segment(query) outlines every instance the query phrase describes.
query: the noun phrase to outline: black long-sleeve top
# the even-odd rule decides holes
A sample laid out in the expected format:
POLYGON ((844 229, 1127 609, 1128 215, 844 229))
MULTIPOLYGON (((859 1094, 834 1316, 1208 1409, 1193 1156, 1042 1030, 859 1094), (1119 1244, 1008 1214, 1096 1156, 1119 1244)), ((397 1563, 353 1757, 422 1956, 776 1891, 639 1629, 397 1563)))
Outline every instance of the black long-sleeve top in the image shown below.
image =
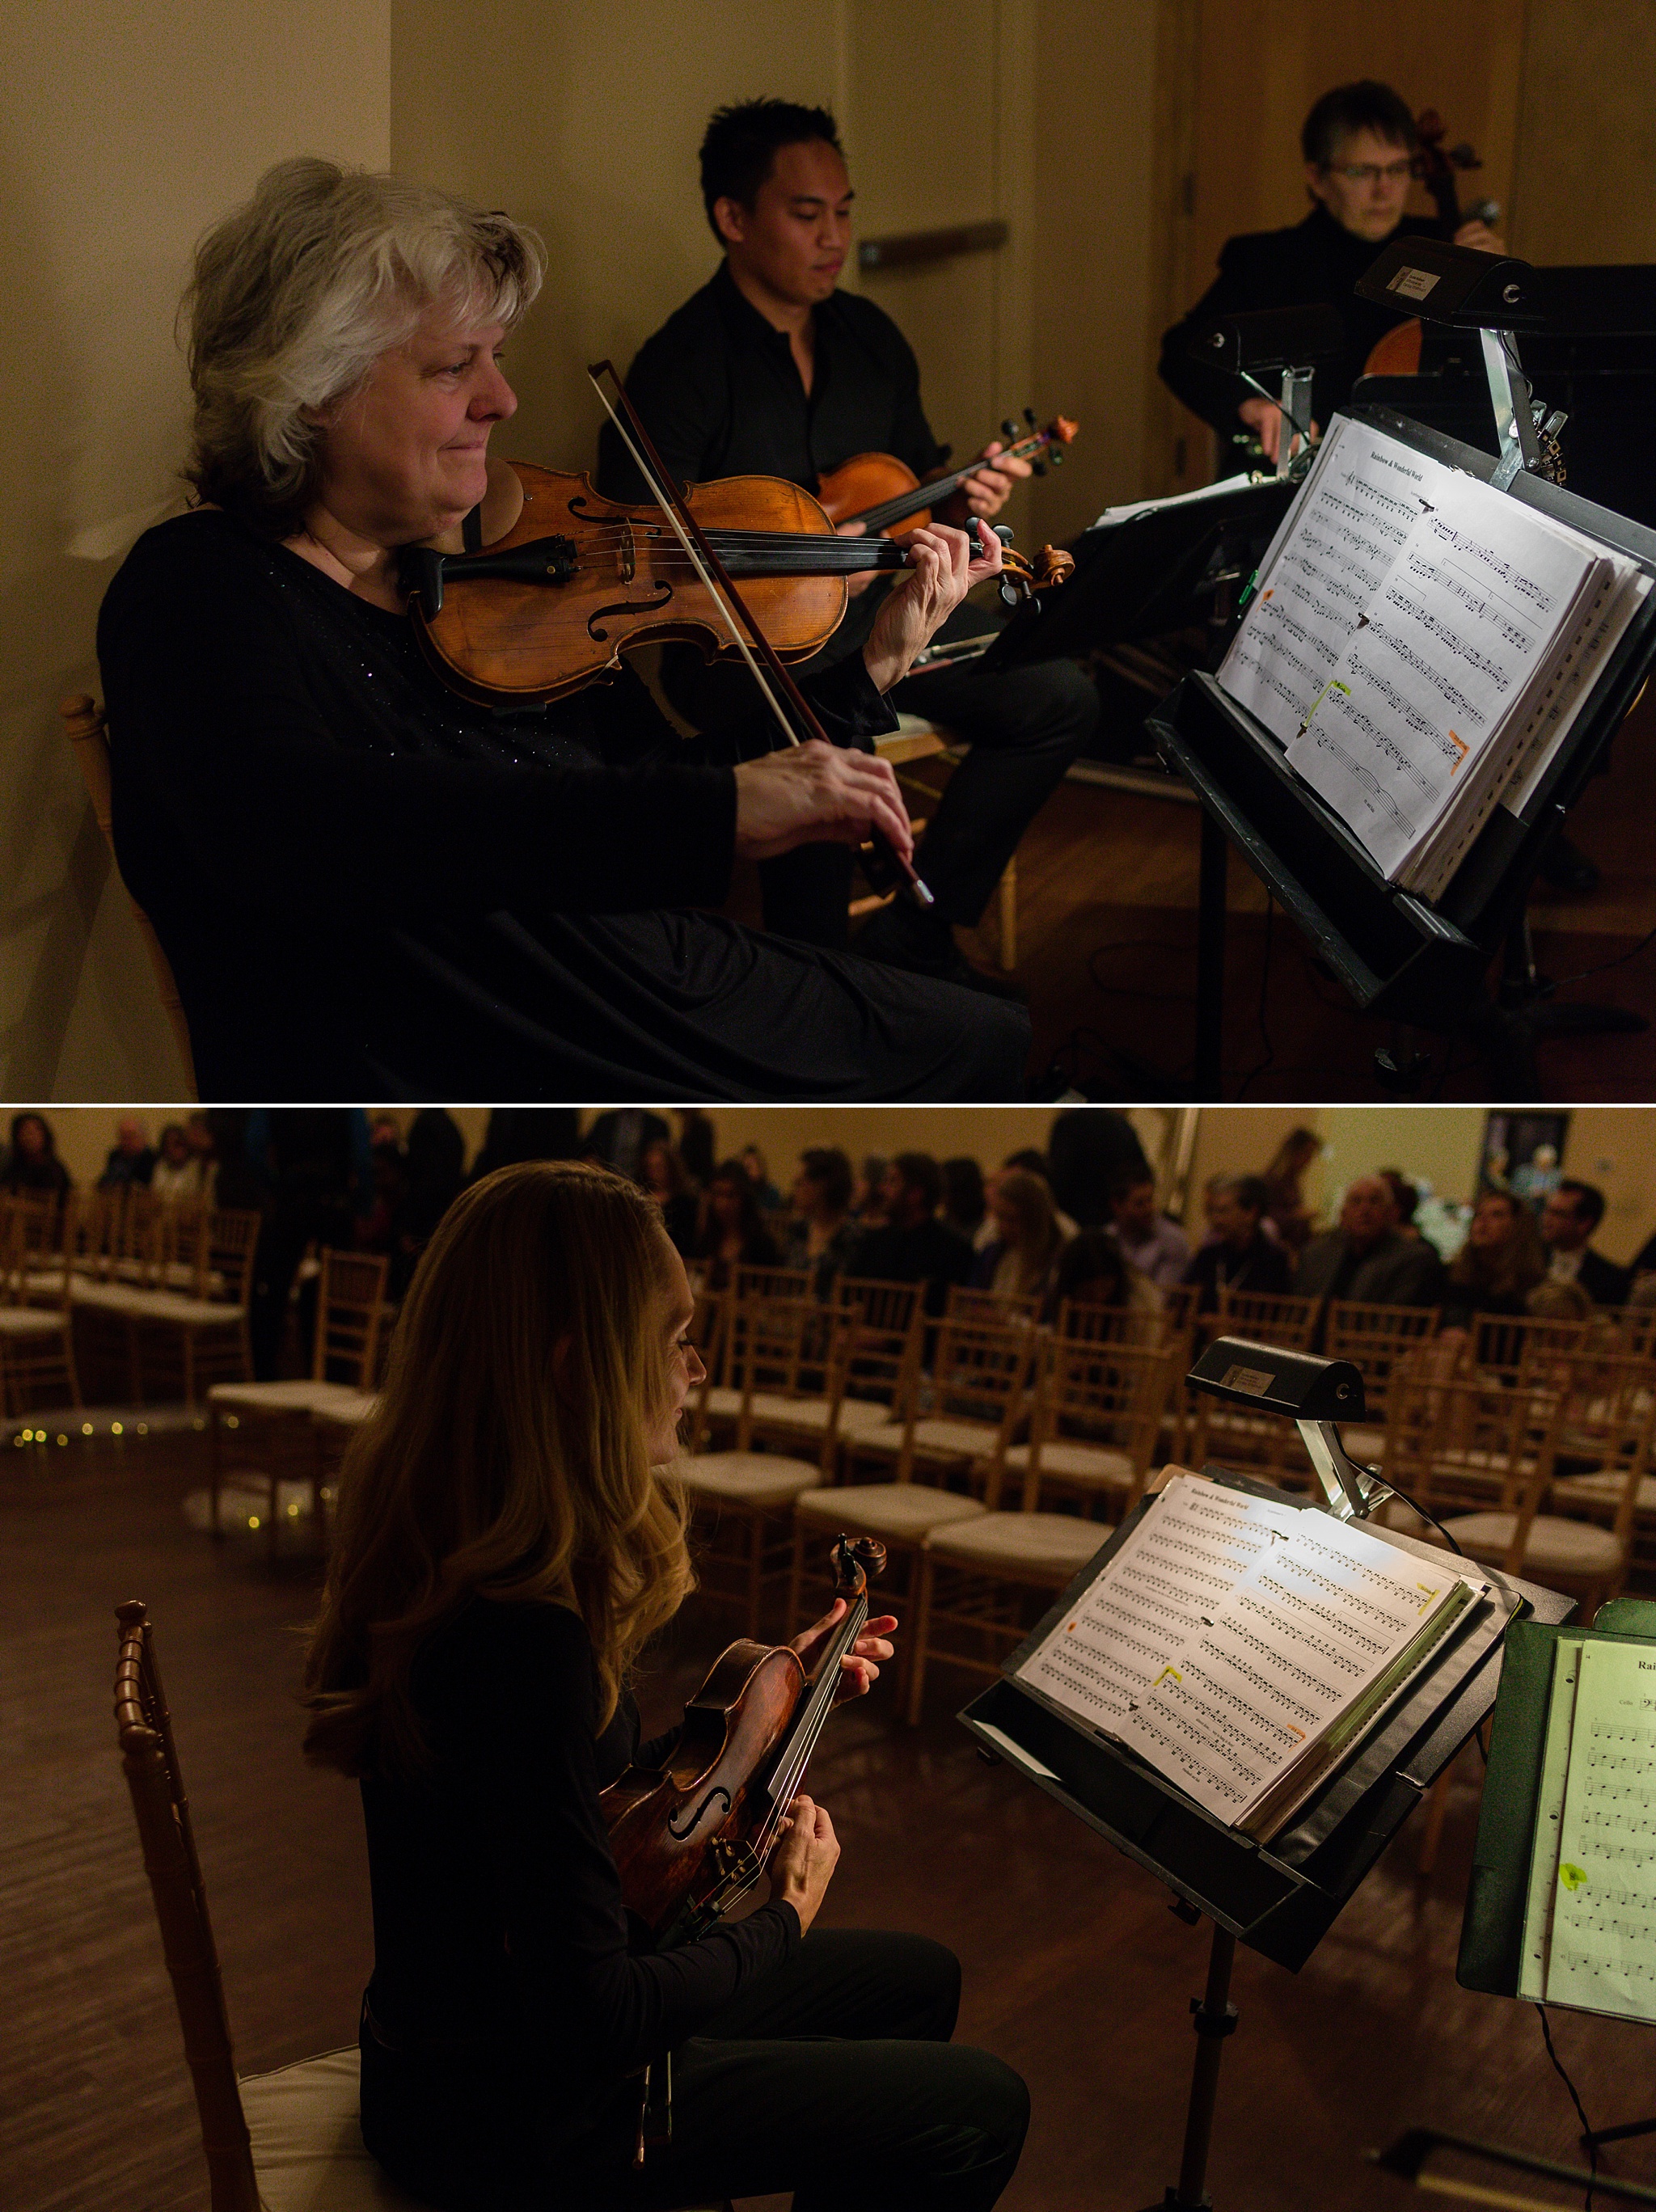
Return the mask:
MULTIPOLYGON (((801 1937, 794 1907, 775 1902, 697 1942, 661 1953, 640 1952, 626 1912, 598 1796, 634 1759, 653 1766, 669 1753, 673 1737, 639 1746, 637 1709, 627 1698, 600 1734, 593 1650, 581 1620, 562 1607, 473 1600, 423 1645, 412 1674, 413 1698, 433 1755, 431 1772, 415 1781, 368 1776, 362 1784, 373 1901, 374 1966, 368 2001, 387 2064, 417 2081, 433 2063, 450 2082, 470 2083, 464 2104, 431 2124, 490 2145, 505 2166, 536 2161, 588 2133, 612 2109, 624 2075, 691 2035, 751 1979, 790 1958, 801 1937), (521 2148, 496 2140, 501 2130, 521 2136, 521 2148)), ((440 2151, 411 2141, 424 2122, 374 2091, 365 2075, 364 2126, 377 2153, 405 2171, 440 2151)))
MULTIPOLYGON (((752 1048, 705 1033, 706 965, 741 962, 728 930, 694 915, 651 916, 652 930, 590 921, 722 900, 733 863, 736 793, 728 768, 673 763, 671 730, 630 672, 545 710, 498 715, 451 692, 424 661, 408 618, 369 603, 218 511, 178 516, 141 538, 108 589, 97 640, 110 720, 114 841, 124 881, 154 924, 180 986, 203 1097, 347 1098, 467 1094, 509 1098, 788 1095, 792 1072, 764 1064, 766 1008, 755 1006, 752 1048)), ((815 679, 812 703, 842 742, 892 725, 860 656, 815 679)))
MULTIPOLYGON (((1244 400, 1259 396, 1239 377, 1215 367, 1191 350, 1191 341, 1217 318, 1262 310, 1327 304, 1339 313, 1346 341, 1339 355, 1314 367, 1312 417, 1324 430, 1335 410, 1347 404, 1373 344, 1404 318, 1399 312, 1357 298, 1353 289, 1392 237, 1442 234, 1432 219, 1404 216, 1387 240, 1377 243, 1348 232, 1319 202, 1301 222, 1279 230, 1234 236, 1221 248, 1216 278, 1190 313, 1163 334, 1158 373, 1175 395, 1226 437, 1240 428, 1236 410, 1244 400)), ((1260 379, 1270 392, 1272 379, 1260 379)))

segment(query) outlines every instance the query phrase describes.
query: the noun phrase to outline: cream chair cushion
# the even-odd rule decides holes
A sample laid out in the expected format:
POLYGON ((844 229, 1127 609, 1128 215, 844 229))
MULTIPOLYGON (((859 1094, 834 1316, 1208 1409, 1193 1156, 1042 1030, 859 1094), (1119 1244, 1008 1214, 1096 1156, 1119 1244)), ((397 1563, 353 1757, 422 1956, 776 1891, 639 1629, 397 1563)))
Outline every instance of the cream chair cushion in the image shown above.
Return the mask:
POLYGON ((743 1394, 740 1389, 722 1386, 712 1386, 707 1391, 704 1402, 706 1413, 709 1419, 734 1419, 739 1417, 742 1409, 743 1394))
MULTIPOLYGON (((1099 1488, 1130 1488, 1139 1472, 1130 1455, 1113 1447, 1087 1444, 1067 1439, 1052 1439, 1042 1446, 1038 1468, 1043 1477, 1099 1488)), ((1027 1472, 1032 1447, 1026 1444, 1011 1447, 1007 1455, 1007 1468, 1020 1474, 1027 1472)))
POLYGON ((843 1526, 849 1532, 915 1543, 933 1529, 983 1515, 986 1510, 978 1501, 921 1483, 873 1483, 812 1490, 800 1494, 795 1509, 800 1516, 825 1525, 843 1526))
POLYGON ((1061 1586, 1093 1557, 1113 1533, 1111 1528, 1075 1516, 1039 1512, 996 1512, 934 1531, 926 1540, 926 1553, 946 1564, 978 1567, 991 1574, 1000 1568, 1018 1577, 1050 1578, 1061 1586))
POLYGON ((788 1505, 803 1492, 820 1486, 821 1470, 817 1465, 769 1453, 728 1451, 701 1454, 673 1462, 673 1471, 693 1495, 758 1507, 788 1505))
POLYGON ((351 1386, 307 1378, 269 1382, 221 1383, 211 1386, 207 1395, 211 1403, 231 1411, 255 1413, 308 1414, 328 1420, 354 1425, 361 1422, 377 1402, 377 1393, 359 1390, 351 1386))
MULTIPOLYGON (((1610 1471, 1561 1479, 1553 1485, 1553 1496, 1557 1502, 1615 1508, 1620 1504, 1625 1486, 1625 1476, 1610 1471)), ((1640 1480, 1635 1510, 1641 1513, 1656 1512, 1656 1477, 1646 1476, 1640 1480)))
MULTIPOLYGON (((831 1407, 826 1398, 790 1397, 783 1394, 756 1392, 751 1405, 754 1420, 768 1426, 788 1427, 818 1435, 825 1433, 831 1407)), ((838 1426, 843 1431, 877 1428, 888 1421, 890 1408, 881 1402, 845 1398, 840 1405, 838 1426)))
POLYGON ((61 1333, 66 1324, 60 1311, 46 1309, 21 1308, 0 1308, 0 1335, 16 1339, 45 1337, 61 1333))
POLYGON ((421 2202, 401 2191, 386 2176, 363 2145, 359 2122, 359 2052, 354 2048, 333 2051, 265 2075, 247 2077, 239 2084, 265 2212, 425 2212, 421 2202))
MULTIPOLYGON (((924 1456, 959 1460, 977 1460, 992 1455, 1001 1433, 995 1425, 937 1415, 916 1420, 914 1430, 915 1446, 924 1456)), ((904 1425, 888 1422, 857 1431, 854 1440, 858 1449, 867 1445, 894 1454, 900 1453, 904 1442, 904 1425)))
MULTIPOLYGON (((1545 1576, 1549 1571, 1587 1578, 1617 1573, 1623 1563, 1623 1548, 1610 1532, 1592 1522, 1538 1514, 1531 1527, 1523 1559, 1523 1571, 1545 1576)), ((1513 1540, 1518 1516, 1509 1512, 1489 1512, 1457 1517, 1443 1524, 1465 1552, 1485 1562, 1499 1562, 1513 1540)))

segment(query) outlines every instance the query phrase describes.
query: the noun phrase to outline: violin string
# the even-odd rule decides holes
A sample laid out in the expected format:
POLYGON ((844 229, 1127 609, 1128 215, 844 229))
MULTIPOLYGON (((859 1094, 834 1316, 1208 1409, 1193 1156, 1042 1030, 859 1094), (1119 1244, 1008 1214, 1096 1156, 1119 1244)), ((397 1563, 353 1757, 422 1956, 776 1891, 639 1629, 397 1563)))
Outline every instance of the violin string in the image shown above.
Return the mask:
POLYGON ((851 1608, 830 1654, 826 1655, 795 1739, 795 1750, 773 1792, 772 1809, 760 1832, 759 1851, 762 1857, 774 1844, 787 1809, 797 1790, 832 1705, 843 1656, 853 1646, 868 1616, 866 1589, 851 1608))
POLYGON ((723 617, 734 642, 774 714, 788 745, 798 746, 799 739, 724 594, 708 571, 675 509, 666 486, 659 485, 622 417, 594 374, 588 376, 645 483, 661 495, 663 511, 691 565, 723 617))

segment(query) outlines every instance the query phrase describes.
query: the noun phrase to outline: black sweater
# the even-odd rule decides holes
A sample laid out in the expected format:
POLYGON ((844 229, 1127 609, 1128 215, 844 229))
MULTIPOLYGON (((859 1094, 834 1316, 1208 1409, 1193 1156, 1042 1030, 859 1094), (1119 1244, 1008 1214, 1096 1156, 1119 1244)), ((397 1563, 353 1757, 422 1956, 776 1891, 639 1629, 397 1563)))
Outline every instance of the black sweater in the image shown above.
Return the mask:
POLYGON ((801 1936, 792 1905, 774 1903, 700 1941, 661 1954, 636 1952, 598 1796, 634 1757, 657 1765, 673 1738, 639 1747, 637 1709, 626 1698, 603 1734, 596 1735, 597 1686, 590 1643, 578 1617, 560 1607, 475 1601, 428 1639, 415 1663, 413 1696, 435 1759, 432 1772, 417 1782, 367 1777, 362 1785, 372 1889, 375 1961, 368 1999, 381 2044, 364 2076, 364 2131, 374 2153, 409 2179, 443 2170, 448 2153, 490 2144, 503 2171, 533 2171, 564 2145, 615 2123, 624 2075, 690 2035, 752 1978, 791 1957, 801 1936), (444 2082, 442 2106, 415 2093, 429 2072, 444 2082))

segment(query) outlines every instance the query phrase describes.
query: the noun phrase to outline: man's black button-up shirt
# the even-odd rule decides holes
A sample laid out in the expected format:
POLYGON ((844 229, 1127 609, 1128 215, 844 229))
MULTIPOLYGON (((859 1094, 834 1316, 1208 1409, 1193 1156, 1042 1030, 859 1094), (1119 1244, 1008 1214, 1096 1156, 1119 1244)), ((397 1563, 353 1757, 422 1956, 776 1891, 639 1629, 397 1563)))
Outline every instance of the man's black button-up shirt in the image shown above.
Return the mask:
MULTIPOLYGON (((807 394, 785 331, 777 331, 744 298, 722 261, 716 273, 642 347, 627 375, 627 389, 667 465, 682 483, 756 472, 783 477, 814 492, 822 477, 859 453, 891 453, 922 477, 939 463, 939 449, 920 404, 917 364, 907 342, 884 311, 858 295, 837 290, 814 309, 813 388, 807 394)), ((612 427, 606 424, 600 442, 599 488, 609 498, 640 501, 649 495, 612 427)))

